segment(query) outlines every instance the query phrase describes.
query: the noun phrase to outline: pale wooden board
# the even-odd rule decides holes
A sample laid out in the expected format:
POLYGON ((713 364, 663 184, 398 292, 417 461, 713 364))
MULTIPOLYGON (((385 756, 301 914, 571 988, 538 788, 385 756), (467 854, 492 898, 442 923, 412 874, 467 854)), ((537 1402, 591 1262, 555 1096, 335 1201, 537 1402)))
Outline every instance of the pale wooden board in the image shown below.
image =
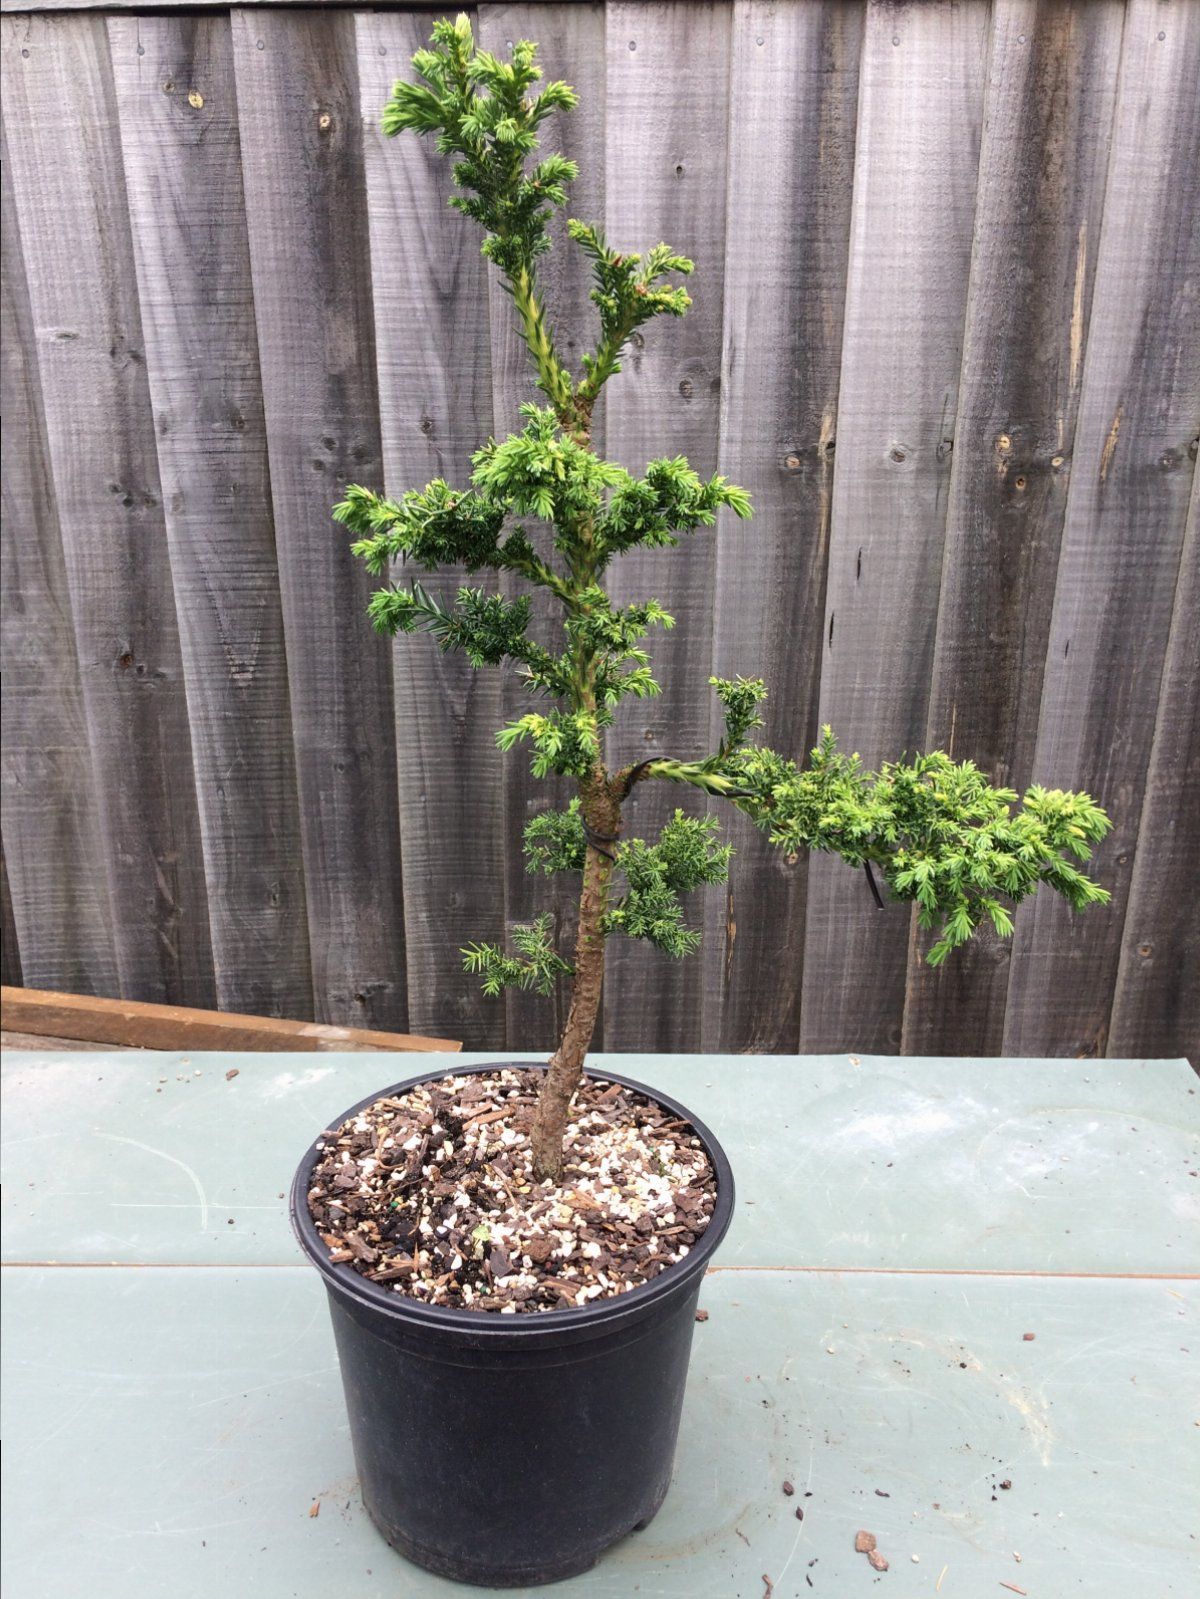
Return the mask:
MULTIPOLYGON (((872 3, 867 10, 859 91, 859 111, 819 715, 870 767, 920 747, 925 733, 974 214, 989 12, 985 6, 927 5, 903 9, 872 3)), ((824 856, 810 864, 800 1048, 896 1051, 900 1046, 909 915, 907 907, 876 909, 862 874, 824 856)))
MULTIPOLYGON (((718 531, 713 671, 722 676, 763 676, 769 689, 762 742, 799 760, 812 745, 816 729, 854 150, 862 10, 836 3, 778 6, 765 0, 740 0, 734 10, 731 103, 745 110, 730 122, 724 347, 721 399, 721 471, 753 494, 755 520, 724 519, 718 531)), ((704 950, 704 1048, 762 1051, 794 1051, 798 1042, 807 859, 789 860, 744 818, 722 806, 720 819, 736 849, 726 895, 709 901, 704 950)), ((721 737, 717 715, 710 738, 721 737)))
POLYGON ((1113 895, 1113 903, 1077 918, 1057 899, 1041 894, 1017 924, 1004 1039, 1004 1051, 1020 1053, 1031 1038, 1048 1053, 1105 1054, 1109 1019, 1193 472, 1190 447, 1200 428, 1200 230, 1186 196, 1193 192, 1200 154, 1200 9, 1135 0, 1127 15, 1105 209, 1059 573, 1043 690, 1035 772, 1046 787, 1085 788, 1111 812, 1116 826, 1096 857, 1096 874, 1113 895))
MULTIPOLYGON (((696 262, 696 274, 687 282, 694 304, 684 319, 660 318, 639 330, 607 392, 606 447, 611 457, 638 474, 650 459, 684 454, 703 478, 716 470, 718 458, 725 231, 728 82, 732 12, 726 4, 613 2, 607 8, 606 215, 608 239, 616 247, 644 252, 662 239, 696 262)), ((660 698, 625 703, 609 743, 615 765, 661 755, 690 759, 708 753, 712 692, 710 688, 716 549, 714 533, 702 530, 677 549, 630 552, 610 568, 609 588, 620 604, 656 597, 677 620, 673 632, 655 631, 649 642, 660 698)), ((694 1050, 701 1038, 704 967, 699 957, 675 962, 643 942, 616 938, 609 944, 605 1046, 694 1050)), ((626 834, 652 839, 677 808, 703 813, 701 797, 665 784, 639 784, 626 808, 626 834)), ((704 920, 704 897, 697 892, 685 908, 691 925, 704 920)))
MULTIPOLYGON (((541 130, 542 153, 558 150, 578 163, 581 175, 571 187, 569 205, 552 226, 553 250, 538 261, 538 276, 559 355, 577 379, 581 374, 580 355, 594 343, 597 315, 588 298, 592 280, 587 259, 566 237, 565 217, 602 218, 604 213, 604 5, 586 3, 481 5, 477 32, 482 46, 504 58, 516 40, 536 39, 545 82, 564 79, 576 89, 581 103, 572 113, 555 115, 541 130)), ((531 817, 549 808, 563 809, 576 789, 572 781, 534 779, 527 750, 521 746, 503 758, 505 918, 509 926, 550 910, 554 915, 559 947, 568 960, 574 947, 579 876, 531 877, 525 870, 520 835, 531 817)), ((520 428, 519 403, 545 404, 527 349, 519 335, 512 304, 495 269, 488 269, 493 428, 498 438, 520 428)), ((565 1021, 570 981, 564 978, 551 998, 515 989, 506 990, 504 1006, 508 1037, 529 1048, 551 1048, 565 1021)), ((541 590, 533 591, 533 636, 557 653, 564 647, 561 604, 541 590)), ((504 717, 510 721, 530 710, 530 696, 514 676, 505 676, 504 717)), ((545 556, 553 554, 550 530, 531 522, 527 529, 545 556)), ((531 592, 527 582, 504 575, 497 587, 509 596, 531 592)), ((593 429, 593 447, 603 450, 603 417, 598 411, 593 429)), ((602 1048, 602 1021, 593 1045, 602 1048)))
POLYGON ((4 115, 43 395, 50 466, 63 541, 89 741, 100 800, 104 863, 111 891, 116 963, 121 992, 143 998, 210 1005, 215 999, 206 895, 177 624, 168 559, 105 23, 97 17, 9 17, 3 24, 4 115))
POLYGON ((21 980, 107 994, 118 992, 111 907, 56 505, 48 464, 41 390, 20 239, 6 154, 3 161, 3 276, 0 357, 4 427, 3 538, 0 548, 0 675, 3 686, 3 738, 0 749, 3 792, 5 955, 6 982, 21 980))
POLYGON ((458 1051, 458 1041, 352 1028, 288 1018, 268 1017, 42 991, 24 987, 5 987, 0 995, 0 1024, 11 1029, 54 1037, 72 1036, 99 1044, 114 1043, 123 1046, 200 1049, 216 1047, 231 1050, 341 1050, 458 1051))
POLYGON ((407 1003, 395 724, 389 651, 365 617, 371 581, 329 511, 351 480, 379 486, 382 474, 354 18, 344 12, 234 11, 233 38, 254 297, 295 740, 316 1018, 322 1021, 385 1028, 407 1027, 407 1003))
POLYGON ((223 1008, 277 1016, 312 1016, 312 994, 289 701, 241 171, 240 144, 228 17, 113 17, 108 28, 168 543, 180 633, 207 885, 218 1004, 223 1008))
MULTIPOLYGON (((408 75, 411 53, 427 41, 431 17, 422 13, 374 13, 356 17, 374 299, 385 487, 394 495, 440 475, 462 487, 469 475, 471 453, 487 440, 493 424, 486 279, 477 230, 445 205, 452 188, 449 162, 412 133, 390 141, 380 131, 380 114, 395 78, 408 75)), ((502 939, 504 906, 502 769, 494 735, 503 718, 501 683, 496 671, 473 671, 462 656, 444 656, 425 635, 397 639, 394 658, 410 1026, 424 1032, 450 1031, 470 1045, 499 1042, 503 1035, 503 1006, 481 1000, 477 980, 463 972, 460 950, 468 941, 502 939)), ((461 577, 452 573, 429 578, 430 591, 451 599, 461 577)))
MULTIPOLYGON (((994 7, 973 251, 926 744, 976 762, 996 783, 1023 791, 1032 780, 1038 709, 1078 411, 1124 16, 1122 0, 1003 1, 994 7)), ((932 969, 924 958, 934 934, 921 934, 910 949, 903 1052, 997 1054, 1003 1033, 1011 945, 986 930, 943 966, 932 969)))
POLYGON ((1195 891, 1200 879, 1200 540, 1200 471, 1194 471, 1191 505, 1165 664, 1125 923, 1108 1040, 1110 1055, 1133 1046, 1146 1055, 1167 1048, 1200 1064, 1200 899, 1195 891))

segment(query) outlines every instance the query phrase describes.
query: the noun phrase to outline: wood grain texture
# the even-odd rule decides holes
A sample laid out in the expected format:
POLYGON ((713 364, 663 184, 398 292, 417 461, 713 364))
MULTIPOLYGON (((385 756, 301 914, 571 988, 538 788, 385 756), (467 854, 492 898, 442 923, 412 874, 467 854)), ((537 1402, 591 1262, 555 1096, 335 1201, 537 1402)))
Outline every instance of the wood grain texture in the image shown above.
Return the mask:
MULTIPOLYGON (((477 231, 445 205, 452 188, 449 165, 426 139, 384 139, 378 120, 394 79, 408 74, 411 54, 428 38, 428 14, 380 13, 356 17, 371 247, 384 482, 392 494, 439 476, 462 486, 470 472, 470 454, 490 435, 492 416, 486 277, 477 231)), ((471 940, 499 941, 503 935, 504 895, 502 770, 494 735, 503 718, 500 679, 494 671, 473 671, 461 656, 443 656, 427 636, 398 638, 394 660, 410 1026, 459 1033, 467 1047, 501 1043, 503 1005, 481 999, 476 979, 463 972, 460 948, 471 940)), ((451 598, 461 575, 449 572, 429 579, 430 591, 451 598)))
POLYGON ((204 876, 175 607, 168 559, 105 23, 93 17, 13 17, 3 21, 4 117, 40 373, 52 478, 63 544, 112 906, 117 971, 122 992, 160 1000, 211 1003, 215 995, 204 876))
MULTIPOLYGON (((724 266, 730 7, 714 3, 618 3, 607 10, 606 215, 609 242, 620 248, 644 251, 663 239, 697 263, 688 287, 695 303, 684 319, 661 318, 639 330, 606 394, 606 451, 611 457, 638 474, 650 459, 685 454, 703 478, 716 470, 718 454, 724 266)), ((689 759, 707 753, 712 701, 710 687, 716 546, 712 531, 701 531, 678 550, 632 551, 610 568, 610 589, 619 603, 656 597, 677 620, 674 631, 650 639, 654 672, 664 691, 658 699, 627 701, 609 744, 616 764, 664 754, 689 759)), ((698 957, 676 962, 643 942, 615 938, 609 945, 604 1039, 608 1049, 697 1049, 702 1029, 704 965, 698 957)), ((704 805, 684 791, 648 782, 637 787, 626 809, 626 835, 653 838, 678 807, 700 813, 704 805)), ((704 920, 704 896, 697 891, 685 909, 692 926, 704 920)))
POLYGON ((293 717, 316 1015, 322 1021, 393 1028, 408 1025, 394 707, 389 652, 365 616, 371 581, 329 511, 350 481, 380 482, 382 473, 356 41, 352 16, 335 12, 241 12, 234 14, 233 32, 251 260, 293 717))
MULTIPOLYGON (((924 740, 954 430, 981 133, 988 7, 931 5, 901 8, 871 3, 867 9, 859 89, 857 142, 819 715, 870 766, 915 750, 924 740)), ((906 907, 875 908, 864 880, 830 857, 810 863, 800 1049, 894 1052, 900 1047, 909 915, 906 907)))
MULTIPOLYGON (((547 130, 583 167, 570 206, 634 249, 666 238, 698 259, 689 318, 648 327, 598 413, 596 441, 632 468, 678 450, 750 487, 758 517, 614 569, 619 597, 663 597, 680 626, 651 640, 667 692, 626 707, 610 744, 616 759, 707 750, 718 724, 708 673, 764 675, 768 742, 800 757, 824 718, 871 763, 941 742, 1003 781, 1089 787, 1119 821, 1096 866, 1115 903, 1076 919, 1047 898, 1022 907, 1012 946, 982 940, 933 974, 904 910, 875 911, 862 877, 825 858, 791 864, 724 806, 734 877, 687 907, 706 937, 700 956, 675 964, 640 943, 611 945, 607 1047, 1061 1053, 1197 1049, 1196 925, 1186 884, 1196 873, 1194 531, 1181 561, 1200 412, 1200 271, 1196 264, 1198 0, 1017 0, 834 4, 832 0, 507 0, 472 12, 485 46, 539 38, 547 74, 576 83, 584 103, 547 130)), ((569 795, 493 747, 493 730, 523 704, 517 685, 440 655, 430 639, 378 640, 364 618, 370 582, 327 512, 348 479, 397 490, 441 474, 462 483, 472 451, 534 391, 505 298, 488 279, 473 226, 445 209, 450 165, 425 140, 380 138, 379 111, 438 9, 171 3, 2 0, 3 24, 7 166, 3 561, 4 843, 17 951, 27 982, 211 1006, 243 984, 276 985, 307 939, 315 1015, 331 1022, 456 1034, 474 1046, 550 1045, 563 1007, 519 992, 488 1002, 459 966, 459 945, 551 908, 569 942, 575 885, 524 875, 519 833, 530 811, 569 795)), ((545 264, 547 294, 569 365, 595 327, 581 258, 559 249, 545 264)), ((698 796, 644 784, 628 821, 636 835, 698 796)))
POLYGON ((312 996, 286 661, 279 598, 229 25, 227 17, 110 18, 108 26, 168 544, 179 625, 204 856, 218 1005, 275 1016, 311 1016, 312 996))
POLYGON ((456 1041, 360 1029, 289 1019, 82 996, 6 986, 0 996, 0 1014, 4 1027, 30 1036, 63 1037, 87 1040, 95 1044, 170 1050, 194 1049, 305 1052, 373 1050, 455 1052, 461 1047, 456 1041))
POLYGON ((1109 1055, 1184 1056, 1200 1066, 1200 899, 1194 889, 1200 881, 1200 617, 1200 472, 1194 469, 1191 504, 1161 688, 1124 928, 1108 1041, 1109 1055))
MULTIPOLYGON (((481 46, 503 56, 517 39, 537 39, 544 83, 560 78, 572 84, 581 99, 573 113, 555 116, 544 128, 543 149, 560 151, 581 167, 567 206, 552 226, 553 250, 538 261, 538 276, 560 356, 576 377, 580 376, 580 354, 593 343, 597 315, 588 298, 592 280, 587 259, 566 237, 565 217, 601 218, 604 214, 605 28, 602 3, 481 5, 478 26, 481 46)), ((580 883, 578 876, 532 877, 525 871, 521 840, 523 828, 536 813, 566 805, 575 789, 570 780, 534 779, 527 750, 522 747, 503 757, 505 918, 508 926, 548 911, 554 915, 559 949, 572 950, 580 883)), ((494 429, 498 438, 520 427, 519 404, 531 401, 545 405, 526 347, 520 338, 512 305, 494 269, 487 269, 494 429)), ((570 980, 560 979, 552 999, 512 988, 505 995, 507 1036, 515 1047, 551 1049, 566 1020, 570 980)), ((540 590, 533 592, 533 636, 557 652, 563 645, 561 604, 540 590)), ((519 682, 509 676, 503 684, 504 720, 512 720, 529 710, 529 696, 519 682)), ((553 550, 550 531, 531 521, 527 529, 545 556, 553 550)), ((530 591, 528 585, 503 575, 498 588, 510 597, 530 591)), ((603 451, 603 406, 594 417, 593 445, 603 451)), ((592 1049, 603 1048, 602 1019, 592 1049)))
MULTIPOLYGON (((993 9, 984 131, 931 694, 924 744, 976 762, 996 783, 1023 791, 1032 780, 1039 704, 1081 388, 1124 15, 1124 4, 1052 0, 1003 0, 993 9)), ((934 935, 915 936, 910 949, 903 1052, 996 1054, 1002 1041, 1011 945, 987 931, 938 969, 924 961, 934 935)))
POLYGON ((3 537, 0 543, 0 680, 3 686, 3 737, 0 748, 6 869, 4 879, 6 963, 35 983, 53 983, 82 993, 119 993, 110 899, 55 497, 48 464, 41 391, 19 228, 12 199, 9 163, 3 155, 3 273, 0 336, 0 412, 4 417, 3 537))
POLYGON ((1115 828, 1096 856, 1096 872, 1113 897, 1112 904, 1076 919, 1062 903, 1040 894, 1017 923, 1004 1036, 1004 1052, 1023 1053, 1035 1039, 1040 1052, 1073 1055, 1106 1054, 1108 1025, 1193 472, 1190 450, 1200 428, 1200 235, 1193 206, 1183 203, 1200 165, 1200 7, 1135 0, 1127 12, 1104 216, 1058 580, 1043 688, 1035 770, 1046 787, 1086 788, 1111 812, 1115 828))
MULTIPOLYGON (((734 10, 731 104, 745 109, 730 125, 720 470, 751 491, 756 513, 752 523, 724 520, 718 529, 713 669, 720 676, 762 676, 768 685, 763 742, 797 758, 815 741, 853 172, 861 10, 836 4, 778 6, 765 0, 740 0, 734 10)), ((704 1048, 788 1053, 798 1046, 808 860, 787 858, 745 819, 723 806, 720 819, 736 849, 724 903, 709 904, 704 951, 704 1048)), ((720 717, 715 715, 709 742, 720 738, 720 717)))
POLYGON ((1194 469, 1190 509, 1165 663, 1138 837, 1109 1030, 1109 1054, 1142 1057, 1155 1054, 1183 1055, 1200 1066, 1200 902, 1194 889, 1200 878, 1200 663, 1200 472, 1194 469))

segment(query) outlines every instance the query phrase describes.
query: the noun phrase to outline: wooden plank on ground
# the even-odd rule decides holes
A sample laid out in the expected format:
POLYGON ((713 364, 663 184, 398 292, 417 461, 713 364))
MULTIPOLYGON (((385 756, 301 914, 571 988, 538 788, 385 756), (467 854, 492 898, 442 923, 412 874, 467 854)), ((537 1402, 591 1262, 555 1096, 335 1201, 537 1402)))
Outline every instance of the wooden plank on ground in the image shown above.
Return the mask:
MULTIPOLYGON (((645 5, 612 0, 607 9, 606 212, 608 238, 617 247, 644 252, 663 239, 697 263, 688 285, 695 304, 684 319, 659 318, 636 335, 624 359, 624 371, 608 385, 605 441, 608 455, 638 474, 650 459, 685 454, 702 477, 714 472, 718 459, 731 8, 724 4, 653 0, 645 5)), ((649 641, 660 698, 626 702, 609 744, 616 764, 661 755, 691 758, 707 753, 712 703, 711 672, 716 542, 712 531, 701 531, 677 550, 632 551, 610 568, 610 589, 621 604, 656 597, 676 619, 676 628, 649 641)), ((699 956, 676 962, 646 944, 617 937, 609 943, 605 1041, 607 1049, 694 1050, 701 1040, 704 967, 699 956)), ((626 833, 651 838, 678 807, 701 814, 703 799, 663 784, 638 785, 627 808, 626 833)), ((698 892, 686 909, 692 926, 704 921, 704 900, 698 892)))
POLYGON ((1192 479, 1192 447, 1200 426, 1200 230, 1184 197, 1192 192, 1200 158, 1200 6, 1169 7, 1152 0, 1134 0, 1127 13, 1103 223, 1034 769, 1047 787, 1084 788, 1109 810, 1116 826, 1095 858, 1098 877, 1113 894, 1112 904, 1076 918, 1058 898, 1042 893, 1017 922, 1004 1039, 1006 1054, 1104 1055, 1192 479))
POLYGON ((332 1051, 372 1050, 454 1052, 461 1048, 457 1041, 299 1021, 5 987, 0 995, 0 1018, 5 1029, 20 1033, 86 1040, 95 1044, 164 1049, 221 1050, 332 1051))
POLYGON ((5 969, 37 983, 93 993, 119 993, 109 891, 54 491, 49 469, 35 341, 7 156, 3 160, 3 264, 0 413, 4 417, 3 539, 0 551, 0 679, 3 685, 3 739, 0 748, 5 839, 5 969))
POLYGON ((367 222, 354 21, 346 12, 234 10, 233 34, 254 294, 301 805, 300 813, 317 1018, 323 1021, 393 1027, 408 1024, 394 710, 389 651, 365 616, 371 581, 329 511, 349 481, 380 482, 381 464, 367 222))
MULTIPOLYGON (((515 40, 533 39, 539 42, 544 82, 560 79, 573 84, 581 100, 574 112, 556 115, 542 130, 542 151, 560 150, 581 168, 567 207, 552 227, 554 249, 538 261, 538 276, 561 358, 578 377, 581 352, 590 347, 597 314, 587 298, 592 285, 589 263, 578 247, 566 239, 565 217, 602 218, 604 213, 604 5, 586 3, 482 5, 479 12, 479 42, 504 59, 515 40)), ((569 959, 574 944, 579 878, 573 874, 551 878, 530 876, 525 870, 520 835, 531 817, 549 808, 564 808, 576 788, 570 780, 533 778, 528 751, 522 747, 505 756, 503 766, 505 915, 508 926, 548 911, 553 914, 560 948, 569 959)), ((494 431, 499 438, 521 426, 518 405, 525 402, 548 403, 539 390, 526 346, 519 336, 511 301, 494 269, 488 269, 494 431)), ((507 1036, 516 1048, 552 1048, 565 1022, 570 980, 563 979, 551 999, 512 988, 505 995, 507 1036)), ((532 635, 557 652, 564 645, 561 604, 546 593, 505 575, 498 586, 508 595, 529 594, 534 604, 532 635)), ((504 682, 504 718, 511 721, 529 710, 529 693, 513 676, 504 682)), ((533 522, 527 528, 545 554, 552 552, 550 531, 533 522)), ((603 451, 602 406, 594 419, 593 446, 603 451)), ((602 1024, 592 1047, 603 1048, 602 1024)))
POLYGON ((1200 470, 1194 469, 1191 506, 1158 705, 1157 722, 1146 783, 1108 1039, 1108 1054, 1139 1057, 1184 1056, 1200 1067, 1200 897, 1195 890, 1200 881, 1200 604, 1200 470))
MULTIPOLYGON (((734 8, 725 294, 724 365, 721 394, 721 470, 754 496, 755 521, 724 520, 718 532, 713 671, 722 676, 762 676, 768 685, 763 742, 799 759, 815 740, 854 156, 855 119, 862 11, 836 3, 779 7, 768 0, 740 0, 734 8)), ((744 819, 722 806, 720 816, 736 849, 724 903, 710 901, 704 952, 704 1046, 721 1051, 793 1052, 798 1043, 807 859, 789 860, 744 819)))
POLYGON ((3 24, 4 114, 43 396, 51 470, 63 542, 90 747, 101 809, 105 867, 111 891, 117 972, 124 994, 210 1004, 215 996, 204 876, 177 626, 168 558, 106 32, 100 17, 8 17, 3 24))
MULTIPOLYGON (((395 78, 410 75, 409 57, 429 39, 429 13, 361 13, 356 19, 370 229, 384 482, 392 494, 440 476, 461 486, 469 477, 471 453, 490 436, 492 421, 486 277, 477 229, 445 206, 452 189, 450 166, 429 141, 411 134, 389 141, 380 131, 380 115, 395 78)), ((394 659, 410 1026, 450 1026, 471 1048, 504 1042, 504 1005, 482 1000, 476 979, 463 972, 460 948, 471 940, 503 938, 503 808, 501 759, 493 737, 503 718, 500 676, 494 671, 474 672, 460 655, 444 656, 427 636, 398 638, 394 659)), ((451 599, 461 577, 451 572, 429 581, 430 591, 451 599)))
MULTIPOLYGON (((869 767, 918 748, 924 740, 972 238, 989 14, 986 6, 925 5, 903 8, 872 2, 867 10, 860 78, 856 157, 819 718, 832 725, 846 751, 858 750, 869 767)), ((907 907, 875 908, 864 877, 824 856, 810 864, 800 1040, 801 1050, 895 1052, 900 1047, 909 918, 907 907)))
MULTIPOLYGON (((946 542, 926 743, 977 763, 996 783, 1023 791, 1032 780, 1039 702, 1081 387, 1124 14, 1120 0, 1004 0, 993 8, 986 106, 962 373, 950 481, 946 542)), ((916 936, 910 949, 903 1046, 909 1054, 997 1054, 1003 1033, 1011 945, 987 930, 938 969, 924 961, 934 934, 916 936)))
POLYGON ((275 1016, 312 1016, 312 994, 291 723, 241 171, 239 130, 228 17, 113 17, 108 26, 150 392, 184 668, 219 1005, 275 1016))

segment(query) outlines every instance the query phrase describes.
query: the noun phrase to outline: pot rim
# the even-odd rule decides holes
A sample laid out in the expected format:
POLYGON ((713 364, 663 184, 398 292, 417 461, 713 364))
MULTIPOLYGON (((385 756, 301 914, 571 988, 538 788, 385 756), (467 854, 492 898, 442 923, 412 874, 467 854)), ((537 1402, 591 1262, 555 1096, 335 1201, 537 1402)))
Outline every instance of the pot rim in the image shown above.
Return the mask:
MULTIPOLYGON (((607 1070, 584 1074, 599 1082, 614 1082, 641 1093, 688 1122, 708 1153, 717 1181, 716 1203, 708 1226, 683 1261, 674 1262, 649 1282, 608 1298, 544 1313, 503 1315, 499 1312, 431 1305, 368 1280, 346 1263, 333 1263, 309 1212, 307 1193, 312 1170, 320 1152, 315 1138, 299 1164, 292 1182, 289 1207, 293 1231, 304 1253, 321 1274, 329 1290, 415 1330, 442 1331, 475 1340, 501 1339, 507 1344, 536 1338, 552 1344, 572 1335, 595 1336, 641 1318, 703 1274, 732 1221, 735 1191, 731 1166, 717 1138, 685 1105, 664 1093, 619 1072, 607 1070)), ((546 1071, 546 1061, 499 1060, 455 1067, 442 1064, 372 1092, 324 1125, 334 1127, 383 1097, 400 1095, 424 1084, 451 1076, 472 1076, 506 1069, 546 1071)))

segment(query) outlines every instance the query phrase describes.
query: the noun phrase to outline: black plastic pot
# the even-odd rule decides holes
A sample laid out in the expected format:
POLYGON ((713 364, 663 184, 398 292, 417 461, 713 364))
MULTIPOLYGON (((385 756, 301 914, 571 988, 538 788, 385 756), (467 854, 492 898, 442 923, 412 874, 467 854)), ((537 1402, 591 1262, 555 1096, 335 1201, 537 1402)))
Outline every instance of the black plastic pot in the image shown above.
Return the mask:
MULTIPOLYGON (((714 1215, 687 1257, 650 1282, 614 1298, 545 1313, 508 1315, 427 1305, 369 1282, 346 1265, 334 1264, 309 1215, 306 1190, 318 1153, 315 1142, 299 1166, 291 1191, 291 1217, 299 1242, 327 1285, 364 1505, 388 1542, 414 1562, 451 1579, 494 1587, 533 1585, 559 1580, 591 1568, 606 1547, 652 1520, 669 1489, 700 1281, 733 1216, 734 1184, 728 1161, 713 1135, 682 1105, 658 1091, 606 1070, 598 1075, 639 1091, 690 1122, 706 1147, 718 1180, 714 1215)), ((335 1119, 332 1126, 384 1095, 399 1094, 427 1081, 512 1067, 537 1069, 542 1063, 497 1062, 463 1068, 447 1063, 391 1087, 381 1088, 335 1119)))

